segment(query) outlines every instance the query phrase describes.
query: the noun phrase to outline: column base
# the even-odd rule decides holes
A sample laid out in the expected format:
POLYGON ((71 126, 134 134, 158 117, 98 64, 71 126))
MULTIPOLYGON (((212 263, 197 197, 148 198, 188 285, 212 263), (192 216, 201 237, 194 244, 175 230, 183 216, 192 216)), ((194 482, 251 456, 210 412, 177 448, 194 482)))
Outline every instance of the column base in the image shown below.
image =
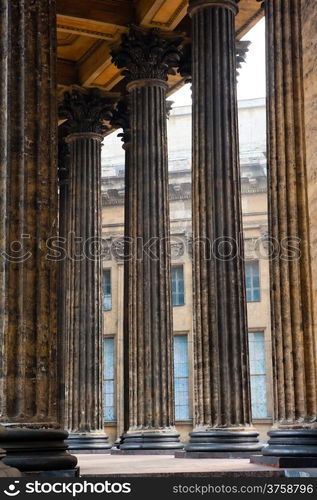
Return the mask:
POLYGON ((158 433, 152 432, 140 432, 138 433, 129 433, 123 434, 120 445, 120 451, 125 453, 125 451, 129 452, 137 450, 140 451, 152 451, 156 453, 158 451, 163 451, 165 452, 170 450, 172 455, 174 450, 183 449, 183 445, 179 439, 179 434, 175 432, 158 433))
POLYGON ((288 430, 279 429, 279 430, 268 431, 269 440, 268 441, 268 446, 263 449, 263 456, 279 456, 312 457, 317 457, 317 429, 286 429, 288 430))
POLYGON ((109 442, 108 434, 102 433, 71 433, 66 441, 68 446, 69 450, 76 454, 105 454, 110 452, 112 446, 109 442))
POLYGON ((18 469, 21 471, 44 471, 67 470, 75 469, 77 462, 77 458, 69 454, 65 440, 68 436, 67 431, 45 429, 41 430, 29 429, 17 429, 19 428, 10 429, 6 428, 0 435, 0 446, 5 450, 7 454, 3 460, 4 464, 18 469))
POLYGON ((9 466, 5 464, 1 459, 5 458, 6 454, 5 450, 1 449, 0 450, 0 478, 11 477, 21 477, 21 472, 17 469, 9 466))
POLYGON ((250 461, 255 464, 268 465, 277 468, 313 468, 317 467, 317 429, 279 429, 268 432, 269 439, 268 444, 262 451, 262 455, 257 455, 251 456, 250 461))
POLYGON ((198 453, 197 458, 248 458, 256 452, 260 452, 263 448, 263 444, 259 442, 258 436, 260 435, 256 431, 234 430, 228 430, 220 429, 218 430, 194 431, 190 433, 190 439, 189 444, 185 446, 185 450, 187 458, 192 458, 194 457, 193 453, 198 453))

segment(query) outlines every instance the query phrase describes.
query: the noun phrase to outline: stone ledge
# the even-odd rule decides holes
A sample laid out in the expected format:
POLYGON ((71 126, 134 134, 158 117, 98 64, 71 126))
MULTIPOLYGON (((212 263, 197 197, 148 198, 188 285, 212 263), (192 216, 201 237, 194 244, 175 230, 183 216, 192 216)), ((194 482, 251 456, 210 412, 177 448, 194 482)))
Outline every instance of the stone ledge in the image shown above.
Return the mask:
POLYGON ((317 457, 282 457, 272 456, 254 455, 250 457, 250 463, 259 465, 268 466, 280 469, 291 468, 317 468, 317 457))

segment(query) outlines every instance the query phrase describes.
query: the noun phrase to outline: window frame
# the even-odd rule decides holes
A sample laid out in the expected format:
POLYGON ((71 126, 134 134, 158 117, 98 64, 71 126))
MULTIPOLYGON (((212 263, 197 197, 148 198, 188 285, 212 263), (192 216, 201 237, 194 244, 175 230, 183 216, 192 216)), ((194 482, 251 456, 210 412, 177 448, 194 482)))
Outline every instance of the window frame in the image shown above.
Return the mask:
POLYGON ((246 299, 247 303, 259 303, 262 301, 261 284, 261 271, 260 260, 256 259, 249 259, 245 261, 245 281, 246 295, 246 299), (252 281, 252 286, 253 287, 249 288, 251 292, 252 298, 251 300, 248 300, 248 296, 247 277, 247 265, 249 264, 257 264, 258 270, 258 280, 259 284, 258 287, 254 287, 253 284, 253 270, 252 273, 251 279, 252 281), (258 290, 259 295, 259 299, 254 300, 254 290, 258 290))
POLYGON ((112 300, 112 269, 110 268, 104 268, 103 271, 103 289, 102 304, 103 304, 102 308, 104 312, 112 311, 112 305, 113 307, 112 300), (110 307, 108 308, 105 307, 105 296, 106 298, 105 291, 105 274, 108 273, 109 273, 109 279, 110 291, 110 295, 107 295, 107 297, 110 297, 110 307))
MULTIPOLYGON (((105 379, 105 358, 103 361, 103 386, 105 385, 106 380, 113 380, 113 396, 114 420, 106 420, 105 415, 105 400, 103 403, 103 421, 105 425, 109 426, 116 425, 117 421, 117 373, 116 369, 117 349, 116 334, 108 334, 103 336, 103 355, 105 350, 104 344, 106 340, 113 339, 113 379, 105 379)), ((103 387, 103 398, 105 396, 105 391, 103 387)))
POLYGON ((173 373, 174 401, 174 406, 175 422, 180 423, 188 424, 192 422, 191 407, 191 371, 189 338, 189 332, 182 332, 178 331, 173 333, 173 373), (187 373, 188 373, 187 377, 176 377, 179 378, 186 378, 188 382, 188 418, 184 419, 176 419, 176 402, 175 379, 176 381, 175 372, 175 337, 186 337, 187 353, 187 373))
POLYGON ((265 422, 272 421, 272 417, 269 413, 269 394, 268 390, 269 376, 269 370, 267 362, 267 355, 265 346, 266 340, 266 327, 256 327, 248 329, 248 352, 249 364, 250 382, 251 416, 252 421, 257 422, 265 422), (267 415, 259 417, 253 417, 252 410, 252 400, 251 381, 252 377, 258 377, 263 375, 265 378, 265 391, 266 407, 266 411, 267 415), (264 347, 263 351, 264 355, 264 361, 265 373, 257 373, 251 374, 250 351, 250 335, 255 333, 263 333, 263 341, 264 347))
MULTIPOLYGON (((182 263, 178 264, 172 264, 171 269, 171 289, 172 303, 172 307, 182 307, 186 305, 185 296, 185 280, 184 269, 184 265, 185 264, 182 263), (182 293, 183 297, 183 303, 175 304, 174 303, 173 283, 173 270, 178 269, 176 268, 180 268, 182 269, 182 273, 183 291, 182 293)), ((181 292, 174 292, 179 296, 181 292)), ((181 280, 177 280, 178 283, 181 280)))

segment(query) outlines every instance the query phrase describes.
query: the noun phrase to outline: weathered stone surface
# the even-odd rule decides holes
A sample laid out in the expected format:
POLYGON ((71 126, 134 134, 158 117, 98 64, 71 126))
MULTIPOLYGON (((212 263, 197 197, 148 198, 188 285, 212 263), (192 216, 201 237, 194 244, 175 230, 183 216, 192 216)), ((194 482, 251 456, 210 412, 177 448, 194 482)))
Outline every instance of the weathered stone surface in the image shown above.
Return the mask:
POLYGON ((113 98, 97 89, 86 89, 75 88, 66 93, 59 107, 59 115, 68 121, 63 125, 66 136, 64 140, 68 148, 69 158, 65 169, 65 155, 62 159, 62 172, 67 172, 67 182, 62 178, 60 205, 63 235, 67 242, 67 253, 66 262, 61 263, 62 274, 59 286, 65 287, 62 322, 64 341, 63 373, 64 379, 64 390, 62 398, 64 402, 63 419, 64 425, 72 434, 68 443, 71 449, 79 448, 79 443, 86 441, 84 449, 104 446, 105 450, 110 447, 103 431, 102 379, 103 359, 102 306, 101 229, 101 144, 106 125, 103 120, 110 119, 114 102, 113 98))
POLYGON ((317 149, 316 145, 317 129, 317 85, 316 76, 317 54, 317 38, 316 34, 317 16, 317 3, 313 0, 302 0, 302 30, 304 85, 305 109, 305 131, 306 151, 307 173, 307 187, 308 205, 310 221, 309 229, 310 245, 311 265, 313 288, 313 299, 315 323, 314 330, 317 339, 317 328, 316 324, 317 312, 317 230, 316 226, 317 214, 317 149))
POLYGON ((306 151, 305 140, 304 89, 302 58, 301 3, 296 0, 277 0, 273 2, 265 2, 265 9, 267 28, 268 127, 269 203, 270 234, 274 239, 279 248, 284 250, 270 260, 272 327, 275 391, 275 430, 270 432, 269 446, 264 451, 265 455, 296 456, 317 456, 317 433, 308 429, 315 428, 317 423, 317 388, 316 342, 313 326, 313 301, 309 239, 309 214, 307 200, 306 151))
POLYGON ((316 354, 313 327, 313 315, 308 217, 305 142, 304 97, 302 62, 301 18, 300 3, 295 0, 265 2, 267 26, 268 66, 268 145, 270 234, 279 243, 290 241, 297 251, 296 255, 288 254, 282 258, 271 259, 271 282, 272 330, 274 346, 275 403, 275 420, 279 425, 294 426, 309 426, 316 422, 317 412, 317 391, 316 354))
MULTIPOLYGON (((242 230, 240 180, 238 157, 237 99, 236 94, 236 52, 234 22, 234 15, 237 11, 236 1, 203 1, 191 0, 190 13, 192 20, 192 81, 193 103, 193 235, 194 337, 194 428, 188 449, 192 451, 208 451, 209 443, 211 451, 235 451, 248 449, 248 433, 244 432, 251 426, 247 326, 243 258, 243 250, 240 240, 242 230), (235 435, 232 445, 225 444, 221 429, 235 435), (221 251, 229 252, 229 258, 222 258, 221 251), (208 431, 214 431, 212 440, 208 440, 208 431)), ((255 431, 251 449, 261 449, 255 431)))
POLYGON ((126 67, 125 72, 131 81, 128 85, 130 118, 126 123, 130 130, 126 152, 126 194, 125 227, 126 244, 125 253, 125 289, 124 298, 125 322, 124 327, 125 371, 125 428, 128 433, 123 442, 123 448, 144 448, 144 439, 149 441, 152 448, 181 447, 174 430, 173 357, 170 277, 168 179, 166 112, 167 73, 179 59, 179 40, 174 38, 165 39, 158 30, 143 31, 132 28, 129 35, 124 35, 121 46, 113 52, 113 59, 119 68, 126 67), (147 439, 144 434, 154 432, 154 437, 147 439), (168 441, 172 434, 173 442, 168 441))
POLYGON ((46 258, 48 238, 56 235, 57 214, 56 149, 56 80, 55 69, 56 47, 55 0, 34 0, 28 3, 21 0, 1 2, 1 124, 0 153, 1 212, 0 237, 2 254, 0 288, 1 343, 0 348, 0 420, 7 423, 38 427, 57 426, 56 323, 56 264, 46 258))

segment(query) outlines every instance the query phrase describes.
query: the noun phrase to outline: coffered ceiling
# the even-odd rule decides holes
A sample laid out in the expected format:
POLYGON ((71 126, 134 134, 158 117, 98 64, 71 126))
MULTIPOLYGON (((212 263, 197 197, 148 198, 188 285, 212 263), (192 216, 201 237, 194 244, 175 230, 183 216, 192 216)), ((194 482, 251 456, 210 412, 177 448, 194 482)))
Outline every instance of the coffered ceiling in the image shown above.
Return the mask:
MULTIPOLYGON (((119 42, 122 33, 127 31, 130 24, 134 24, 146 27, 160 28, 167 31, 175 31, 184 33, 190 38, 190 22, 187 12, 188 0, 57 0, 57 32, 58 54, 58 83, 60 87, 65 87, 75 84, 87 87, 92 86, 108 90, 120 91, 123 86, 121 72, 111 62, 110 52, 112 47, 119 42)), ((241 0, 239 4, 240 11, 236 19, 237 38, 241 38, 260 18, 263 14, 259 4, 256 0, 241 0)), ((181 84, 182 77, 170 75, 169 82, 171 92, 181 84)))

